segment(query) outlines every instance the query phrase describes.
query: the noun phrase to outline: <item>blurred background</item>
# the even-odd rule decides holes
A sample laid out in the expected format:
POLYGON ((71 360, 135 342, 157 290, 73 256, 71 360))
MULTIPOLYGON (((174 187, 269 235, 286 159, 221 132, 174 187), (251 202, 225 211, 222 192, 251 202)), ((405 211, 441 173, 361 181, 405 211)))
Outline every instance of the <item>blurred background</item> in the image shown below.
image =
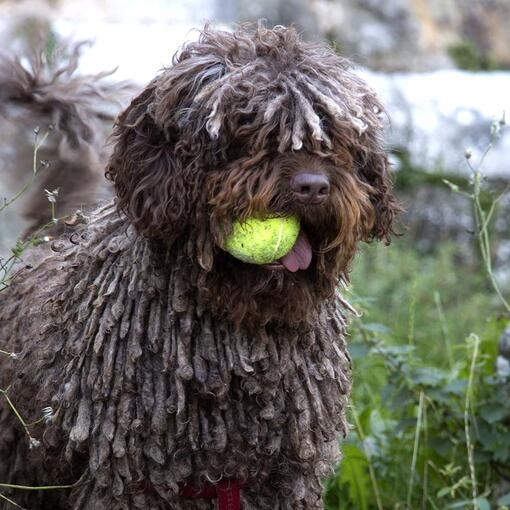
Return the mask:
MULTIPOLYGON (((389 114, 386 145, 391 156, 398 195, 404 207, 399 236, 390 246, 364 246, 357 258, 347 296, 363 316, 352 319, 351 347, 354 375, 353 401, 350 418, 353 431, 343 446, 344 462, 326 485, 327 509, 383 509, 510 508, 510 329, 506 329, 510 313, 510 190, 510 129, 505 129, 504 111, 510 112, 510 0, 60 0, 18 1, 0 0, 0 49, 25 54, 43 33, 52 48, 62 41, 93 41, 82 48, 76 73, 87 75, 117 69, 105 79, 118 94, 115 101, 104 105, 98 143, 102 143, 118 110, 161 69, 184 42, 198 37, 198 29, 209 21, 227 30, 238 22, 265 19, 268 25, 295 23, 306 39, 328 41, 339 53, 352 59, 358 71, 380 94, 389 114)), ((23 121, 25 131, 19 131, 15 114, 0 116, 0 196, 9 201, 31 178, 31 163, 24 170, 9 164, 24 138, 30 143, 35 123, 45 133, 44 116, 23 121)), ((36 180, 30 192, 0 213, 0 256, 9 261, 17 239, 31 224, 23 210, 36 203, 49 214, 52 202, 36 180)), ((67 208, 85 207, 109 191, 93 189, 84 183, 88 198, 68 199, 67 208)), ((50 155, 63 149, 56 132, 39 148, 50 155)))

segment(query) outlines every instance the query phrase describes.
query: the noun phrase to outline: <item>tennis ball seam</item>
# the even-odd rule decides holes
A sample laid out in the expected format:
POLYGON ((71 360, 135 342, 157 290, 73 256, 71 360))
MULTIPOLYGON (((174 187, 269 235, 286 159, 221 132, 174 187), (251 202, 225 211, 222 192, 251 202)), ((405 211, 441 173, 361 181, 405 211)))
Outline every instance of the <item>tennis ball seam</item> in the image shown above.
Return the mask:
POLYGON ((277 242, 275 243, 275 247, 273 250, 272 257, 274 260, 279 249, 282 242, 283 236, 283 225, 284 221, 280 219, 278 234, 277 242))

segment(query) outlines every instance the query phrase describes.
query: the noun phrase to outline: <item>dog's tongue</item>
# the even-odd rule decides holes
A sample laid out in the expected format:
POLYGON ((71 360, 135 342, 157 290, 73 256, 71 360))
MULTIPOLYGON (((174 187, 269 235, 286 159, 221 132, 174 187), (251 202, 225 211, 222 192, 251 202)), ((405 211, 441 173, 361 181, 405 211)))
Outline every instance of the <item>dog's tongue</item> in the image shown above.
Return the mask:
POLYGON ((288 270, 292 272, 295 272, 299 270, 304 270, 308 268, 312 259, 312 249, 305 233, 301 230, 296 242, 290 252, 280 259, 281 264, 288 270))

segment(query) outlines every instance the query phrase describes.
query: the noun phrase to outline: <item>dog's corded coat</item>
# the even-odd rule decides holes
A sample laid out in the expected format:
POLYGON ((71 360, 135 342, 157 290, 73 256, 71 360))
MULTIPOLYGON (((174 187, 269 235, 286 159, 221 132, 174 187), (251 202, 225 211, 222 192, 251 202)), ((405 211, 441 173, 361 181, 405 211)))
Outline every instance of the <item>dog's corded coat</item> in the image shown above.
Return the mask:
POLYGON ((0 341, 19 356, 2 362, 0 384, 27 422, 36 420, 42 407, 51 405, 54 412, 48 423, 38 423, 29 430, 43 444, 30 450, 27 436, 5 401, 0 421, 0 481, 27 485, 74 484, 73 489, 10 495, 21 504, 39 508, 212 510, 214 501, 184 498, 181 488, 232 479, 243 480, 242 510, 321 510, 321 482, 339 458, 338 439, 346 434, 345 408, 350 386, 350 372, 345 340, 344 302, 338 293, 359 240, 388 238, 396 210, 380 138, 382 108, 372 91, 352 73, 346 62, 324 46, 301 42, 294 29, 272 29, 244 27, 232 33, 204 29, 199 41, 186 46, 170 67, 155 78, 118 119, 107 175, 115 184, 118 200, 93 213, 86 229, 32 255, 33 265, 17 274, 8 290, 0 296, 0 341), (299 215, 315 258, 308 269, 294 273, 242 264, 220 249, 234 219, 274 213, 299 215), (287 185, 294 172, 303 168, 327 175, 332 188, 327 202, 314 207, 295 203, 287 185))

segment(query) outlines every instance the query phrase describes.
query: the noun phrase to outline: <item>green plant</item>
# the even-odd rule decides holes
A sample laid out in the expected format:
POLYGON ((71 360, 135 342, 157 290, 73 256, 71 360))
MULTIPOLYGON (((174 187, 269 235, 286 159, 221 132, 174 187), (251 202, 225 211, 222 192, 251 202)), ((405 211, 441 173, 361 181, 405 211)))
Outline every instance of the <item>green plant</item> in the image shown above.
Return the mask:
POLYGON ((356 320, 353 326, 352 354, 355 374, 355 387, 351 417, 355 431, 344 446, 345 458, 337 476, 329 483, 326 499, 330 509, 385 508, 443 508, 457 504, 464 509, 475 502, 481 509, 487 496, 485 487, 494 487, 500 477, 498 473, 510 459, 510 436, 504 422, 510 415, 507 387, 491 373, 495 357, 493 335, 482 338, 470 334, 467 341, 453 345, 455 359, 452 367, 439 368, 439 363, 419 358, 415 345, 391 345, 384 337, 390 332, 385 327, 356 320))
MULTIPOLYGON (((34 147, 32 165, 32 172, 29 180, 9 199, 3 197, 3 202, 0 206, 0 215, 7 207, 11 206, 25 194, 28 190, 32 188, 42 170, 48 167, 50 163, 45 160, 38 160, 38 152, 54 128, 50 125, 41 138, 39 138, 40 130, 38 126, 34 130, 34 147)), ((0 292, 8 286, 9 279, 13 277, 12 271, 15 266, 21 259, 22 254, 28 247, 38 243, 40 233, 49 225, 45 225, 34 234, 31 238, 24 240, 18 240, 15 246, 11 251, 11 255, 5 259, 0 256, 0 292)), ((59 221, 55 218, 54 211, 54 201, 57 195, 54 190, 48 198, 51 204, 52 216, 52 223, 59 221)))
MULTIPOLYGON (((15 247, 11 250, 12 254, 5 260, 0 257, 0 292, 8 287, 10 279, 17 274, 12 272, 21 259, 23 254, 27 248, 40 242, 40 235, 50 224, 43 226, 32 236, 26 240, 18 240, 15 247)), ((34 129, 34 144, 32 173, 30 179, 10 199, 4 198, 0 210, 0 214, 18 200, 34 185, 41 170, 49 167, 49 162, 42 160, 38 161, 38 152, 53 129, 50 125, 43 136, 39 138, 40 132, 39 128, 34 129)), ((35 423, 27 423, 13 404, 9 396, 9 388, 0 389, 0 398, 4 399, 22 426, 27 436, 30 448, 37 448, 41 442, 30 434, 30 428, 43 420, 49 419, 53 411, 49 408, 42 411, 43 417, 35 423)), ((6 488, 24 490, 48 490, 69 488, 73 486, 45 486, 35 487, 0 483, 0 488, 6 488)), ((55 216, 55 205, 59 190, 45 191, 46 195, 50 204, 52 216, 51 225, 59 221, 55 216)), ((23 508, 14 501, 0 492, 0 498, 15 507, 23 508)), ((13 359, 17 359, 16 353, 0 349, 0 355, 9 357, 13 359)))
POLYGON ((509 317, 508 302, 494 274, 491 250, 491 228, 501 194, 490 199, 490 190, 485 189, 481 169, 484 159, 505 123, 503 119, 493 124, 491 144, 476 167, 467 159, 472 175, 466 192, 458 184, 446 181, 454 192, 461 192, 472 201, 476 227, 475 238, 481 254, 481 267, 459 264, 458 245, 444 243, 433 253, 421 254, 403 240, 397 241, 391 250, 369 245, 361 254, 353 275, 353 286, 372 298, 362 298, 352 293, 351 301, 365 316, 352 320, 350 349, 353 360, 354 384, 350 414, 353 431, 343 446, 344 459, 335 476, 328 481, 325 496, 328 510, 371 509, 503 509, 510 503, 510 493, 501 495, 502 483, 510 479, 510 382, 494 373, 498 339, 509 317), (495 293, 487 292, 487 280, 495 293))
POLYGON ((485 207, 481 198, 484 184, 482 169, 485 159, 496 142, 499 138, 502 130, 506 123, 504 113, 501 119, 493 121, 491 128, 491 139, 488 146, 482 155, 478 164, 474 166, 471 162, 471 152, 466 150, 465 157, 466 161, 471 173, 471 189, 467 191, 461 190, 459 186, 447 180, 443 181, 455 192, 461 194, 467 197, 472 201, 475 221, 477 230, 476 234, 483 263, 486 273, 495 292, 509 314, 510 314, 510 303, 503 294, 494 273, 492 265, 492 253, 490 239, 490 225, 492 220, 498 203, 501 199, 508 191, 508 187, 496 197, 492 199, 488 208, 485 207))
POLYGON ((498 63, 494 61, 491 57, 487 55, 471 40, 464 40, 452 45, 448 49, 448 54, 457 66, 458 68, 470 71, 483 71, 498 69, 498 63))

